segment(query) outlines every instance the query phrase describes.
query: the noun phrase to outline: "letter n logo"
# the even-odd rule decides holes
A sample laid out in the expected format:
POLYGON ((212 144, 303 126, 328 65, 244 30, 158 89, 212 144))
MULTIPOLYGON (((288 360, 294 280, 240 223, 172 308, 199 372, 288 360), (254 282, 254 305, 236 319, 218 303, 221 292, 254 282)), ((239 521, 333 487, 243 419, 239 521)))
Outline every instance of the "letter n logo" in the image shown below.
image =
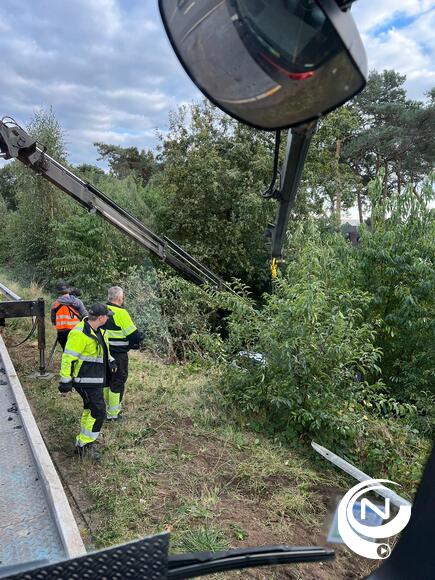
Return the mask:
POLYGON ((369 508, 384 520, 388 520, 390 517, 390 499, 386 497, 384 504, 384 511, 378 506, 366 498, 361 499, 361 519, 364 520, 366 519, 366 509, 369 508))

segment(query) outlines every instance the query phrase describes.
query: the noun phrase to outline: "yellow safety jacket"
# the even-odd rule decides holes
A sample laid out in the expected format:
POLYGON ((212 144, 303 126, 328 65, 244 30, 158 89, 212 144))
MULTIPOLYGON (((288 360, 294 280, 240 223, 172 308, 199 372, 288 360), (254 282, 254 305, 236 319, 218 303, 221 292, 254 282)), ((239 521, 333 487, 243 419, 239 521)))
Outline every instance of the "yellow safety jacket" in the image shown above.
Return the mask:
POLYGON ((118 352, 128 352, 131 346, 140 342, 141 335, 134 324, 127 310, 119 306, 113 304, 109 302, 107 306, 114 313, 113 317, 109 317, 105 327, 109 342, 111 351, 115 354, 118 352))
POLYGON ((108 362, 114 360, 110 353, 110 348, 106 333, 102 328, 101 335, 107 348, 107 358, 105 355, 104 349, 97 337, 96 333, 89 324, 86 317, 70 331, 62 358, 60 374, 62 383, 68 383, 72 381, 82 387, 104 387, 108 376, 108 362))

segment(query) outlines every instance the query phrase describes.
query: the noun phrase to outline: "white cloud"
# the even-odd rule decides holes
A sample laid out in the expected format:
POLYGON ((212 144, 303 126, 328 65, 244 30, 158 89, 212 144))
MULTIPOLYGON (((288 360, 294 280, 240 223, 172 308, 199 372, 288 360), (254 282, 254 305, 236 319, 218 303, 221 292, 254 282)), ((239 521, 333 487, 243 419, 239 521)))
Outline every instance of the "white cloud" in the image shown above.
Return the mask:
MULTIPOLYGON (((72 2, 53 0, 0 0, 0 74, 2 81, 0 96, 0 116, 11 115, 22 124, 27 124, 35 110, 52 106, 56 116, 66 133, 70 158, 73 163, 95 163, 97 155, 92 143, 97 140, 146 148, 155 146, 155 128, 164 133, 167 129, 169 110, 198 98, 198 91, 179 64, 164 33, 155 0, 76 0, 72 2)), ((353 5, 352 13, 364 35, 371 69, 393 68, 408 75, 407 86, 411 97, 420 98, 434 83, 434 16, 428 12, 434 1, 428 0, 360 0, 353 5), (398 17, 411 19, 407 26, 398 26, 398 17)))
POLYGON ((366 48, 372 55, 372 68, 380 69, 383 68, 390 68, 398 70, 406 74, 422 66, 426 63, 426 59, 422 52, 418 43, 412 38, 408 36, 402 31, 392 29, 382 36, 376 37, 365 36, 364 41, 366 48))
POLYGON ((433 7, 433 0, 391 0, 363 1, 356 2, 352 7, 352 14, 358 25, 360 32, 367 32, 380 25, 384 25, 400 15, 404 17, 419 15, 433 7))
POLYGON ((435 9, 432 2, 427 0, 384 0, 380 2, 357 2, 353 11, 353 15, 362 34, 363 41, 368 55, 369 69, 393 69, 407 76, 406 87, 410 98, 422 99, 427 91, 434 86, 435 82, 434 56, 435 52, 435 9))
POLYGON ((55 114, 66 134, 71 161, 75 163, 95 162, 97 154, 91 143, 98 140, 128 145, 129 141, 142 148, 153 147, 155 127, 166 128, 169 109, 175 108, 179 102, 189 101, 196 90, 179 65, 165 36, 157 11, 157 2, 131 0, 127 3, 119 0, 76 0, 72 2, 60 2, 56 0, 38 0, 37 9, 34 0, 1 0, 0 7, 1 34, 0 38, 2 90, 0 94, 0 116, 11 115, 22 124, 27 124, 35 110, 52 106, 55 114))

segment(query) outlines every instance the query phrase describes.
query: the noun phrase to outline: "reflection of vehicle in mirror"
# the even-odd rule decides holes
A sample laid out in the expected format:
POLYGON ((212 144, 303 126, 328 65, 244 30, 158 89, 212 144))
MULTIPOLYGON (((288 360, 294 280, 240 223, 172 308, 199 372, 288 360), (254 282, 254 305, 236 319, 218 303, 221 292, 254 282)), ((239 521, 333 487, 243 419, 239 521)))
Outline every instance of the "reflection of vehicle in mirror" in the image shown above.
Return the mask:
POLYGON ((333 0, 230 0, 207 0, 189 3, 160 0, 160 9, 167 32, 178 57, 192 79, 208 98, 230 115, 253 126, 264 129, 273 129, 294 126, 316 118, 335 108, 351 98, 364 87, 367 70, 365 54, 359 35, 350 14, 342 11, 333 0))
POLYGON ((233 7, 234 25, 244 44, 254 59, 269 76, 275 75, 278 83, 283 75, 293 80, 305 80, 312 77, 318 69, 341 50, 341 44, 338 37, 331 28, 331 24, 317 4, 310 0, 302 2, 294 0, 278 4, 272 14, 269 8, 260 0, 249 1, 245 0, 231 0, 229 5, 233 7), (293 10, 294 17, 289 23, 288 14, 289 9, 293 10))

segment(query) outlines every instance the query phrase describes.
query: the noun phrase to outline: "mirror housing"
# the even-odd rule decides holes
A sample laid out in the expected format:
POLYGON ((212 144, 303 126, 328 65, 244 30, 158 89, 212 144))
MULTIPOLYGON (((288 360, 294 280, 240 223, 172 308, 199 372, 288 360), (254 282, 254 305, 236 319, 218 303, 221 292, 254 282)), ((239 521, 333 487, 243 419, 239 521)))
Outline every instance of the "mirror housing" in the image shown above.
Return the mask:
POLYGON ((365 87, 367 75, 367 59, 358 31, 349 12, 341 10, 335 0, 222 0, 159 0, 159 8, 166 31, 177 57, 194 83, 210 101, 234 118, 256 128, 267 130, 274 130, 297 126, 318 118, 345 103, 365 87))

